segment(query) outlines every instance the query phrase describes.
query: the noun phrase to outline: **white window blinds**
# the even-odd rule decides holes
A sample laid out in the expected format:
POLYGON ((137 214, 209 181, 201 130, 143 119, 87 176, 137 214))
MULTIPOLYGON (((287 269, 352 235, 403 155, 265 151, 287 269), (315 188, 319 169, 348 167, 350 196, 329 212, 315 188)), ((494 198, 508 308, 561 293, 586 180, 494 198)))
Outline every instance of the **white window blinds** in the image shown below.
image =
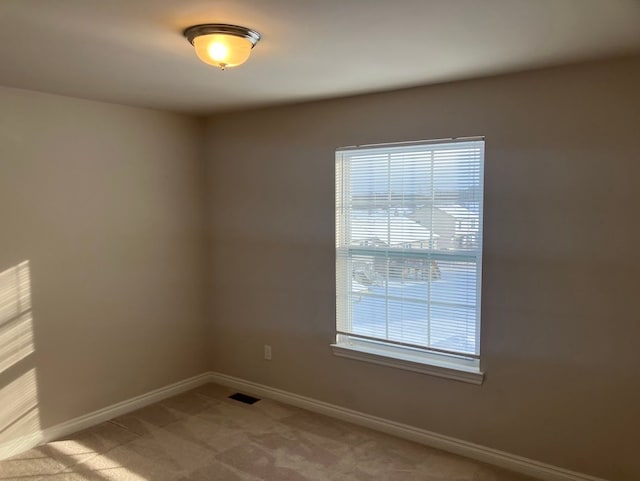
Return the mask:
POLYGON ((336 222, 337 344, 356 339, 417 350, 475 358, 479 356, 484 140, 466 140, 462 141, 431 142, 339 149, 336 153, 336 222))

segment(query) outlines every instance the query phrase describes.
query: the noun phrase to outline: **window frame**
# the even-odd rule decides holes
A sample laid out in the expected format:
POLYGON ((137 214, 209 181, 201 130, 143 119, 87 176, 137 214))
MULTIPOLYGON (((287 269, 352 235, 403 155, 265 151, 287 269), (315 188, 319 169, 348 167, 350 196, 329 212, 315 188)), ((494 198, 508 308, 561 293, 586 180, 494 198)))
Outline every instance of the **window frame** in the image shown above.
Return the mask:
POLYGON ((424 252, 408 247, 403 249, 362 246, 347 246, 350 259, 352 252, 364 254, 368 252, 374 256, 378 255, 375 251, 384 252, 403 259, 415 257, 433 260, 439 258, 445 260, 473 259, 476 266, 476 348, 474 354, 461 354, 433 348, 421 347, 395 342, 386 343, 377 339, 341 331, 338 327, 338 308, 336 303, 335 342, 331 344, 333 354, 340 357, 358 360, 395 368, 481 385, 485 377, 480 364, 480 318, 481 308, 483 217, 485 145, 485 137, 464 137, 447 139, 367 145, 339 148, 335 150, 336 168, 335 174, 336 188, 336 301, 339 295, 338 259, 341 246, 338 240, 339 205, 342 201, 337 199, 344 189, 339 189, 339 179, 344 182, 341 156, 345 151, 382 148, 392 149, 407 146, 433 146, 439 144, 482 141, 482 150, 480 161, 480 209, 478 219, 480 232, 479 247, 477 251, 469 254, 458 252, 445 253, 433 247, 424 252))

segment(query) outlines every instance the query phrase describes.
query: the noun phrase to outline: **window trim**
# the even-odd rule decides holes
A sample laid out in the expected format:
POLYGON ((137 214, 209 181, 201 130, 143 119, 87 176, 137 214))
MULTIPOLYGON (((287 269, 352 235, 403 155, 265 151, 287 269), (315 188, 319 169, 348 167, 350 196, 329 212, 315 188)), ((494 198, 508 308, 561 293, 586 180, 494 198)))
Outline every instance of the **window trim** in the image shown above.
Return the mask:
MULTIPOLYGON (((335 343, 331 344, 332 353, 337 356, 449 379, 479 385, 484 382, 484 374, 480 365, 480 326, 476 338, 476 355, 468 358, 462 354, 451 354, 404 346, 394 343, 386 343, 382 340, 364 338, 337 331, 337 323, 335 323, 335 343)), ((422 141, 363 145, 338 148, 335 152, 336 156, 351 150, 403 147, 409 147, 426 145, 481 141, 483 153, 480 168, 480 180, 481 196, 484 197, 484 166, 485 136, 444 139, 422 141)), ((460 256, 467 257, 466 253, 450 253, 431 248, 425 254, 429 257, 442 257, 447 260, 460 256)), ((481 235, 479 253, 472 255, 477 265, 479 279, 477 288, 481 292, 482 265, 483 252, 481 235)), ((345 248, 349 251, 386 251, 387 249, 351 246, 345 248)), ((480 324, 481 293, 477 292, 477 323, 480 324)), ((481 207, 478 221, 482 230, 483 224, 483 210, 481 207)), ((414 253, 403 252, 412 258, 414 253)), ((397 249, 393 249, 393 254, 397 254, 397 249)), ((346 249, 342 247, 337 250, 346 249)))
POLYGON ((379 342, 372 342, 337 334, 337 341, 331 347, 333 354, 340 357, 357 360, 400 369, 464 382, 479 385, 483 383, 484 373, 480 368, 480 363, 479 359, 464 358, 439 354, 435 354, 417 350, 412 351, 408 349, 379 342))

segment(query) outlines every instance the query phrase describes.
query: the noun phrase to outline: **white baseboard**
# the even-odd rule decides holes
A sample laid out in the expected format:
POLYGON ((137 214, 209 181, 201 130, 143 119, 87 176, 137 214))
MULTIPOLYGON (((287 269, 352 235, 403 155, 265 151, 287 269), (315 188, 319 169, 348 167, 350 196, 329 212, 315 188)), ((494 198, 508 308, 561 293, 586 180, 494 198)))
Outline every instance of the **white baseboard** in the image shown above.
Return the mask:
POLYGON ((339 419, 429 446, 513 471, 545 481, 606 481, 606 480, 540 462, 505 452, 425 430, 363 413, 278 389, 219 373, 210 373, 209 380, 246 393, 265 397, 298 407, 339 419))
POLYGON ((4 459, 37 446, 54 440, 135 410, 189 390, 212 381, 210 372, 198 375, 115 404, 67 421, 4 443, 0 445, 0 460, 4 459))
POLYGON ((162 400, 209 382, 217 383, 250 394, 265 397, 402 438, 500 467, 545 481, 606 481, 606 480, 540 462, 498 450, 363 413, 282 390, 215 372, 208 372, 155 390, 147 393, 19 438, 0 445, 0 459, 6 458, 39 445, 73 433, 162 400))

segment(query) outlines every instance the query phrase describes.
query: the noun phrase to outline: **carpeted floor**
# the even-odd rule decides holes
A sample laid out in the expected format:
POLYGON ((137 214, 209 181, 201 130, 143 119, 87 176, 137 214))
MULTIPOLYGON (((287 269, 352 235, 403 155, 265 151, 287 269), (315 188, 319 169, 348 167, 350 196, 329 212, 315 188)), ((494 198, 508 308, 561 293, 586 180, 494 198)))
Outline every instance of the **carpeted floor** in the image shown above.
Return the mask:
POLYGON ((0 479, 30 481, 129 480, 224 481, 257 480, 280 481, 354 481, 375 480, 398 481, 524 481, 528 479, 499 469, 266 399, 250 405, 227 398, 233 392, 219 385, 210 384, 166 400, 0 462, 0 479))

